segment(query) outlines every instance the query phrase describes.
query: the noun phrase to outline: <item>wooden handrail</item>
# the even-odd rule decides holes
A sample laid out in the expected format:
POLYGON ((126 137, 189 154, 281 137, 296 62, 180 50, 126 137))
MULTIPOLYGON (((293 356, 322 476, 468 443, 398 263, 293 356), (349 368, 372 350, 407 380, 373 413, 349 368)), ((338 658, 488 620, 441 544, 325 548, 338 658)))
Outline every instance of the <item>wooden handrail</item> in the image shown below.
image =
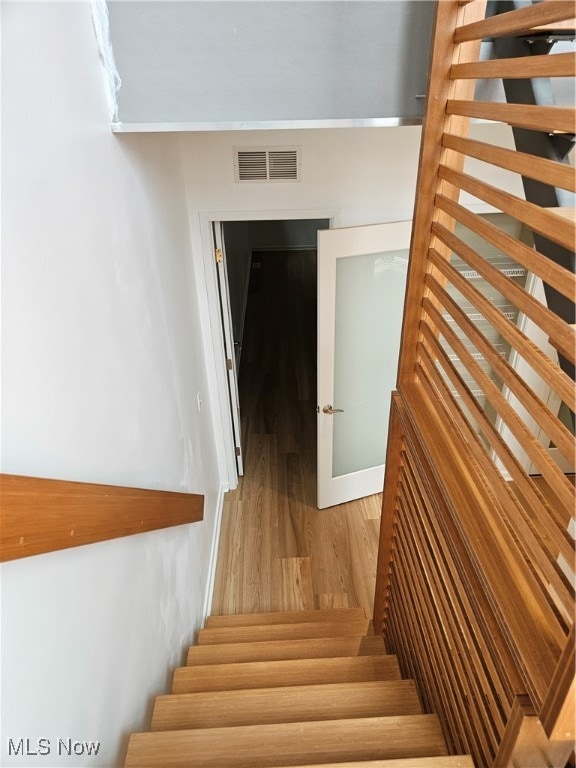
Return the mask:
POLYGON ((150 490, 3 474, 0 477, 0 561, 6 561, 164 528, 197 522, 203 519, 204 496, 196 494, 150 490))

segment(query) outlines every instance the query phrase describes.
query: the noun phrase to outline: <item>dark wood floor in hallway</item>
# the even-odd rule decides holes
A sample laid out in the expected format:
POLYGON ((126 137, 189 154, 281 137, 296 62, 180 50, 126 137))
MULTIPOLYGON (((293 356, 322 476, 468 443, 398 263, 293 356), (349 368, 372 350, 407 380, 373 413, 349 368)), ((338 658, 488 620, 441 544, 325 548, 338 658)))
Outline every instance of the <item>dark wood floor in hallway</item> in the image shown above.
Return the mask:
POLYGON ((258 254, 252 268, 239 383, 245 468, 237 489, 227 494, 223 515, 212 614, 221 614, 336 607, 364 607, 370 616, 372 612, 381 494, 323 510, 316 508, 316 251, 278 251, 258 254))

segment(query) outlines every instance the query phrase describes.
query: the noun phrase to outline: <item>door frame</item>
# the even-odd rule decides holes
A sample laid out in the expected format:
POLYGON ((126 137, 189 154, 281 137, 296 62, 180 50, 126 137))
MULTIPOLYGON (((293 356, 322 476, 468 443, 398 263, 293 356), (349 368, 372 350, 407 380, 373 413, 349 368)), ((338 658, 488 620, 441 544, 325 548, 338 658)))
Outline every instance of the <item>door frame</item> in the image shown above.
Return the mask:
POLYGON ((339 226, 340 212, 333 208, 312 209, 217 211, 202 212, 198 214, 199 219, 206 304, 200 307, 207 342, 206 357, 210 405, 215 429, 216 449, 221 482, 230 490, 236 488, 238 483, 234 435, 230 410, 230 403, 228 387, 228 373, 223 352, 224 346, 224 333, 222 327, 218 286, 217 268, 214 256, 215 247, 212 226, 213 222, 315 219, 329 219, 329 229, 339 226))

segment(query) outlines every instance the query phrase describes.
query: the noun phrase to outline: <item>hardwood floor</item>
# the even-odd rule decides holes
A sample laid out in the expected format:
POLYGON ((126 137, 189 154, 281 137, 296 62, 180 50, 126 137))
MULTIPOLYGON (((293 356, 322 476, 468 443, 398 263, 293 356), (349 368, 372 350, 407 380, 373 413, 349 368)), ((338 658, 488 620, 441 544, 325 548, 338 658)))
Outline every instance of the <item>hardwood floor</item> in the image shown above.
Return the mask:
POLYGON ((236 490, 227 494, 223 515, 212 614, 222 614, 338 607, 362 607, 372 616, 381 494, 319 511, 316 504, 316 251, 274 252, 258 254, 259 267, 252 269, 239 383, 245 472, 236 490))

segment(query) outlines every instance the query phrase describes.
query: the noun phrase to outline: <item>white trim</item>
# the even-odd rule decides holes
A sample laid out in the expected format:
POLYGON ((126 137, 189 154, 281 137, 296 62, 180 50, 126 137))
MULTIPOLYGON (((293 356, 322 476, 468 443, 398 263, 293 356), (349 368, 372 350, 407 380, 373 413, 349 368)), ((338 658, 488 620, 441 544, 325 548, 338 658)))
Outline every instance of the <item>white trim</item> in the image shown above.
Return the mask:
POLYGON ((226 360, 226 369, 228 389, 228 399, 230 410, 232 427, 234 438, 236 471, 238 476, 243 475, 243 465, 238 378, 234 345, 234 336, 232 323, 230 293, 227 270, 226 251, 222 222, 214 222, 212 229, 216 248, 220 250, 222 256, 216 267, 218 281, 220 313, 224 342, 224 352, 226 360), (232 365, 228 368, 228 359, 232 365))
POLYGON ((228 393, 227 372, 225 364, 225 347, 220 312, 216 265, 214 255, 214 243, 211 223, 213 219, 202 220, 199 216, 203 261, 204 293, 206 300, 206 308, 208 323, 208 338, 206 344, 207 357, 206 361, 210 390, 210 401, 215 431, 215 439, 221 478, 231 489, 236 488, 238 479, 237 475, 234 440, 231 419, 228 406, 224 407, 223 403, 228 403, 228 393), (208 353, 211 358, 211 365, 208 359, 208 353))
POLYGON ((325 208, 319 209, 312 208, 310 209, 280 209, 228 211, 229 210, 203 211, 198 213, 201 223, 216 221, 246 221, 279 220, 318 219, 330 219, 332 225, 336 226, 339 222, 340 215, 338 210, 334 208, 326 209, 325 208))
POLYGON ((215 520, 208 569, 208 576, 202 616, 202 624, 204 625, 207 618, 210 614, 214 591, 218 552, 223 514, 224 498, 225 494, 229 489, 228 485, 223 483, 219 489, 216 506, 215 520))
POLYGON ((234 131, 304 129, 393 127, 413 125, 422 125, 422 118, 401 118, 392 117, 388 118, 329 119, 259 121, 199 122, 112 122, 111 127, 113 133, 158 132, 191 132, 234 131))
POLYGON ((219 221, 251 221, 274 220, 328 219, 330 228, 336 226, 339 218, 339 212, 334 209, 289 210, 210 211, 198 213, 202 250, 205 292, 211 340, 207 340, 206 348, 212 357, 212 361, 206 361, 210 379, 214 380, 214 389, 211 393, 211 405, 216 434, 217 451, 222 463, 223 480, 230 489, 236 488, 238 482, 235 449, 230 413, 226 366, 224 355, 219 353, 224 347, 220 315, 216 268, 213 251, 212 222, 219 221))

